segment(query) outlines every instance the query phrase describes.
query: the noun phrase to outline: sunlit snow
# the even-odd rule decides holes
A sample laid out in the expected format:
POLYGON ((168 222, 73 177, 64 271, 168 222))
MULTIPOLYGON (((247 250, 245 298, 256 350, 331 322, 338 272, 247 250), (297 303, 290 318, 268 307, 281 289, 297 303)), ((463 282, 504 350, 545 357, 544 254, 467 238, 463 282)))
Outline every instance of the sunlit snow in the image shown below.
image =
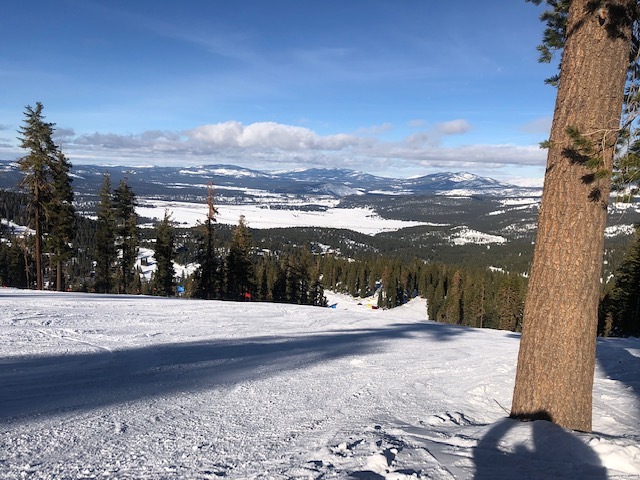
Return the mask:
POLYGON ((605 237, 609 238, 621 235, 632 235, 636 231, 636 227, 633 225, 626 224, 628 225, 613 225, 606 227, 605 232, 605 237))
POLYGON ((389 312, 370 308, 369 301, 328 294, 333 308, 68 293, 0 290, 0 479, 78 479, 101 478, 136 479, 430 479, 628 479, 640 476, 640 401, 640 342, 636 339, 600 339, 594 391, 594 434, 568 432, 544 421, 523 423, 507 419, 513 385, 519 336, 508 332, 472 329, 426 321, 426 304, 420 298, 389 312))
POLYGON ((485 233, 475 230, 465 226, 460 226, 453 229, 454 232, 451 237, 451 242, 455 245, 478 244, 494 244, 492 243, 500 244, 508 242, 504 237, 485 233))
POLYGON ((13 222, 3 218, 0 220, 0 224, 4 226, 10 233, 18 235, 32 235, 36 232, 34 230, 24 226, 19 225, 13 222))
MULTIPOLYGON (((218 211, 216 218, 217 223, 232 225, 237 224, 240 216, 244 214, 248 227, 256 229, 291 227, 320 227, 349 229, 366 234, 371 235, 387 231, 393 231, 408 227, 429 224, 424 222, 393 220, 381 218, 372 208, 337 208, 333 206, 325 206, 323 211, 310 211, 304 210, 305 204, 298 205, 301 209, 297 210, 291 204, 286 208, 271 208, 270 204, 252 205, 244 205, 221 205, 217 207, 218 211)), ((183 202, 140 200, 139 205, 136 210, 138 215, 149 218, 162 219, 166 208, 171 214, 173 219, 183 226, 193 226, 200 222, 204 222, 208 209, 206 204, 199 204, 183 202)))

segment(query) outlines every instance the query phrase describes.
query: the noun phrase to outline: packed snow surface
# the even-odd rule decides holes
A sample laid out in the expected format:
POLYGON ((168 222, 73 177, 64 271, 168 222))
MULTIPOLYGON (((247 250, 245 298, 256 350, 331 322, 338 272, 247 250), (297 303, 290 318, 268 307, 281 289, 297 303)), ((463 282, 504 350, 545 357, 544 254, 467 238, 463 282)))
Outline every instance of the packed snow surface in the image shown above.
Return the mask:
POLYGON ((571 433, 544 421, 522 423, 505 419, 510 406, 519 336, 508 332, 470 329, 426 321, 425 300, 416 299, 402 307, 387 311, 371 309, 366 301, 330 294, 329 301, 335 308, 64 293, 46 293, 0 289, 0 479, 329 479, 402 479, 637 478, 640 474, 639 426, 640 342, 636 339, 599 340, 594 397, 594 434, 571 433))

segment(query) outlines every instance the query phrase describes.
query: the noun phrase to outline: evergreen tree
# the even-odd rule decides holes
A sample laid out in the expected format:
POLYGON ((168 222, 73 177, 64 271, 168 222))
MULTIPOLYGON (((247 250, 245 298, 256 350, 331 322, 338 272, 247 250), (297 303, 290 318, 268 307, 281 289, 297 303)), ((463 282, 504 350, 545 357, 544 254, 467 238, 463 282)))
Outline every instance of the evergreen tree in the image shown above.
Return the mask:
POLYGON ((275 279, 273 284, 272 293, 272 301, 279 303, 289 303, 288 292, 288 267, 282 264, 278 264, 275 269, 275 279))
POLYGON ((216 255, 214 237, 214 225, 216 221, 217 210, 214 204, 214 190, 212 185, 209 185, 207 201, 208 211, 206 219, 204 224, 200 226, 201 234, 200 246, 196 255, 199 266, 195 273, 194 278, 195 282, 194 295, 198 298, 210 299, 219 298, 220 285, 219 278, 219 261, 216 255))
POLYGON ((73 261, 67 263, 67 269, 70 280, 70 288, 76 291, 81 291, 88 292, 93 283, 92 277, 95 273, 96 232, 98 223, 95 219, 89 218, 79 215, 75 215, 74 255, 73 261))
POLYGON ((285 302, 295 304, 303 304, 304 288, 305 284, 308 283, 308 278, 306 278, 306 272, 303 266, 294 255, 290 255, 286 262, 286 266, 284 270, 285 274, 285 302))
POLYGON ((497 305, 498 327, 503 330, 516 331, 521 327, 522 317, 524 305, 522 301, 523 295, 522 293, 523 289, 517 277, 510 275, 505 278, 501 283, 497 292, 497 305))
POLYGON ((442 320, 447 323, 456 324, 462 323, 463 316, 462 305, 462 276, 460 270, 456 269, 453 274, 449 283, 443 307, 444 313, 444 317, 442 320))
POLYGON ((56 287, 59 292, 64 289, 63 264, 71 258, 73 251, 71 246, 75 235, 75 211, 73 204, 74 193, 71 185, 72 181, 70 174, 71 164, 62 152, 58 151, 54 162, 51 166, 52 179, 51 186, 52 193, 50 202, 47 206, 48 220, 50 227, 50 238, 52 254, 52 260, 55 266, 56 274, 56 287))
POLYGON ((320 269, 319 262, 316 262, 315 266, 311 273, 311 280, 310 303, 311 305, 316 306, 327 307, 327 300, 324 294, 324 288, 322 282, 322 275, 320 269))
POLYGON ((268 271, 269 269, 267 264, 264 260, 257 270, 258 271, 257 276, 259 280, 257 287, 257 299, 264 302, 269 300, 269 275, 268 271))
POLYGON ((591 431, 592 422, 592 393, 595 359, 595 346, 606 209, 610 188, 610 177, 620 124, 632 39, 632 28, 637 19, 636 0, 612 0, 605 3, 586 0, 558 1, 548 1, 554 21, 560 18, 564 7, 569 3, 566 24, 559 31, 554 23, 548 28, 558 33, 563 50, 555 111, 548 148, 548 157, 533 260, 526 299, 511 417, 527 419, 545 418, 571 430, 591 431))
POLYGON ((175 236, 175 232, 169 212, 165 210, 163 221, 157 226, 156 233, 155 253, 156 265, 156 270, 153 276, 152 286, 155 294, 163 296, 171 296, 175 293, 174 288, 175 269, 173 265, 175 236))
POLYGON ((137 258, 139 242, 139 238, 137 224, 137 216, 135 212, 136 201, 136 197, 134 193, 127 183, 127 178, 121 180, 113 195, 113 204, 114 218, 116 226, 116 244, 119 251, 119 262, 117 276, 116 275, 119 293, 141 293, 133 289, 134 276, 136 275, 135 264, 137 258))
POLYGON ((52 136, 54 132, 54 123, 45 122, 42 112, 44 106, 38 101, 35 108, 26 106, 24 126, 19 129, 21 143, 20 147, 30 152, 18 161, 21 169, 25 174, 22 185, 29 192, 32 215, 31 220, 35 235, 36 288, 42 291, 44 284, 43 267, 42 263, 43 251, 43 239, 45 232, 45 226, 46 208, 51 199, 51 166, 58 153, 58 148, 52 140, 52 136))
POLYGON ((32 274, 31 269, 33 263, 29 257, 29 254, 24 245, 24 239, 20 239, 15 234, 11 233, 6 236, 8 242, 0 242, 0 286, 10 286, 18 288, 29 288, 29 278, 32 274))
POLYGON ((234 300, 246 299, 250 299, 253 294, 255 289, 254 270, 251 255, 251 242, 249 233, 244 216, 241 215, 237 227, 234 229, 229 250, 226 261, 226 284, 225 288, 226 292, 226 298, 234 300))
POLYGON ((634 240, 623 261, 614 274, 613 288, 605 296, 603 303, 603 312, 605 316, 605 323, 608 319, 607 334, 611 334, 623 336, 640 336, 640 232, 636 232, 634 240))
POLYGON ((117 252, 115 246, 116 232, 116 228, 113 205, 113 195, 111 189, 111 183, 109 173, 104 173, 103 182, 99 195, 99 202, 97 210, 97 224, 95 238, 95 248, 94 252, 95 262, 95 290, 100 293, 110 293, 114 286, 114 281, 113 268, 117 259, 117 252))
POLYGON ((487 315, 486 308, 486 286, 484 276, 477 272, 473 272, 464 276, 462 290, 462 303, 463 307, 462 324, 470 326, 480 328, 486 327, 486 319, 487 315))

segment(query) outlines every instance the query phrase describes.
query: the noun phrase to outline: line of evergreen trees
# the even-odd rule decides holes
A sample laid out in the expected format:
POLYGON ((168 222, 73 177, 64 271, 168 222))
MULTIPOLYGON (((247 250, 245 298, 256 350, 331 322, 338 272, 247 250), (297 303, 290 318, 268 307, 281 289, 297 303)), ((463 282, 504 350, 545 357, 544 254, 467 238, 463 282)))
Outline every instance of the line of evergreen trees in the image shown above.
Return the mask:
MULTIPOLYGON (((427 298, 429 318, 439 322, 515 331, 520 330, 527 279, 518 274, 467 266, 454 266, 397 256, 366 253, 345 258, 325 252, 315 246, 282 245, 278 251, 259 249, 254 246, 244 216, 231 232, 217 224, 213 187, 209 187, 207 216, 201 225, 178 234, 168 210, 151 234, 142 235, 135 210, 137 198, 124 177, 114 190, 106 173, 98 197, 95 220, 78 215, 74 210, 71 165, 53 140, 54 124, 45 122, 41 103, 26 108, 24 125, 20 130, 22 146, 28 153, 18 161, 24 173, 23 194, 0 191, 0 216, 6 220, 0 227, 0 284, 22 288, 93 291, 103 293, 149 294, 171 296, 182 288, 185 296, 204 299, 254 300, 326 306, 325 288, 366 299, 375 308, 394 308, 419 295, 427 298), (137 259, 143 241, 155 251, 156 268, 150 282, 144 281, 137 259), (178 254, 199 266, 188 278, 177 278, 174 263, 178 254), (18 234, 7 221, 32 228, 30 234, 18 234)), ((640 235, 636 235, 634 242, 612 280, 606 283, 600 307, 600 335, 640 335, 640 235)))
POLYGON ((492 328, 516 331, 521 326, 526 280, 522 275, 505 273, 486 269, 447 265, 438 263, 427 263, 418 259, 408 262, 390 257, 373 257, 351 260, 327 256, 320 263, 324 280, 328 288, 364 298, 374 295, 372 306, 380 308, 393 308, 418 295, 426 297, 429 318, 435 321, 484 328, 492 328))
MULTIPOLYGON (((99 292, 141 293, 168 296, 175 295, 177 286, 184 287, 184 296, 203 299, 252 300, 317 305, 325 305, 324 288, 360 297, 374 308, 393 308, 420 294, 427 299, 429 318, 435 321, 471 326, 519 331, 527 279, 521 275, 489 270, 481 267, 457 266, 369 253, 347 258, 323 252, 318 247, 291 245, 279 251, 262 250, 254 246, 244 218, 229 233, 227 227, 216 224, 212 190, 209 198, 211 215, 201 226, 178 232, 168 211, 154 229, 141 238, 135 215, 136 197, 124 180, 112 191, 109 176, 105 175, 95 220, 75 215, 69 260, 58 269, 54 262, 46 262, 44 270, 48 288, 57 288, 57 270, 63 272, 63 283, 68 289, 99 292), (156 270, 149 282, 143 281, 135 262, 137 251, 143 242, 155 251, 156 270), (194 259, 199 266, 191 277, 177 278, 174 263, 179 251, 183 259, 194 259)), ((640 335, 640 234, 638 234, 621 264, 605 287, 600 308, 600 335, 640 335)), ((34 235, 17 235, 5 221, 0 228, 0 284, 23 288, 37 288, 34 235)), ((31 224, 34 209, 27 207, 29 194, 0 191, 0 215, 18 225, 31 224)), ((46 233, 43 244, 51 248, 55 244, 46 233)))
POLYGON ((599 334, 606 336, 633 336, 640 337, 640 228, 635 233, 633 241, 620 265, 606 284, 599 307, 599 334))
POLYGON ((233 231, 228 245, 219 245, 216 233, 219 229, 215 228, 217 210, 214 205, 214 189, 210 185, 207 199, 208 213, 204 223, 195 228, 196 242, 196 262, 199 266, 188 281, 187 295, 201 299, 253 300, 325 306, 326 302, 318 268, 314 266, 314 257, 303 250, 296 250, 289 254, 275 253, 254 248, 244 216, 240 216, 238 224, 233 231))

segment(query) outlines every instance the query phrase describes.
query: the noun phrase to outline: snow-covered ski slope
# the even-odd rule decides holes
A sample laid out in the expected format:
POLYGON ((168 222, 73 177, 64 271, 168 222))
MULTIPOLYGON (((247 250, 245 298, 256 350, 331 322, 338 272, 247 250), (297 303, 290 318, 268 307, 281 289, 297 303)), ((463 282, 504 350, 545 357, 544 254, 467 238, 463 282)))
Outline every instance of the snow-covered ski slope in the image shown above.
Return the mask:
POLYGON ((403 479, 638 478, 640 474, 640 342, 636 339, 599 340, 594 400, 594 434, 569 433, 547 422, 518 423, 505 418, 510 405, 519 337, 507 332, 478 330, 428 322, 423 299, 389 311, 375 310, 346 297, 330 295, 336 309, 274 304, 241 303, 66 293, 62 294, 0 289, 0 479, 330 479, 403 479))

